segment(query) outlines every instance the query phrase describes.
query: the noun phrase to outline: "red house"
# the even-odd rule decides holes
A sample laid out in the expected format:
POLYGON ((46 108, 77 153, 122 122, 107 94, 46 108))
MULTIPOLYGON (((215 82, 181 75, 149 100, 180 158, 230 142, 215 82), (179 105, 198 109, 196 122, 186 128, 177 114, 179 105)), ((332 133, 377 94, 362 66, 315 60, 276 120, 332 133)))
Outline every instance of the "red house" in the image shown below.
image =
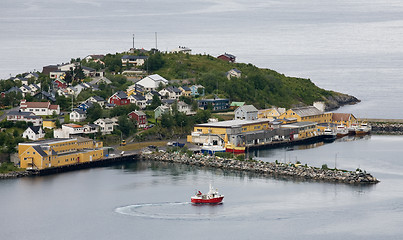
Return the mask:
POLYGON ((129 100, 127 95, 126 93, 122 91, 119 91, 114 94, 108 99, 108 103, 118 105, 118 106, 122 105, 126 105, 130 104, 130 100, 129 100))
POLYGON ((63 80, 59 79, 55 79, 57 80, 53 81, 53 83, 56 88, 60 88, 64 89, 67 88, 67 83, 63 80))
POLYGON ((219 59, 230 62, 235 62, 236 58, 235 56, 227 53, 226 53, 224 54, 223 54, 217 57, 219 59))
POLYGON ((139 128, 145 128, 147 125, 147 117, 145 113, 141 111, 132 111, 132 112, 128 114, 129 118, 133 120, 133 119, 136 120, 139 128))

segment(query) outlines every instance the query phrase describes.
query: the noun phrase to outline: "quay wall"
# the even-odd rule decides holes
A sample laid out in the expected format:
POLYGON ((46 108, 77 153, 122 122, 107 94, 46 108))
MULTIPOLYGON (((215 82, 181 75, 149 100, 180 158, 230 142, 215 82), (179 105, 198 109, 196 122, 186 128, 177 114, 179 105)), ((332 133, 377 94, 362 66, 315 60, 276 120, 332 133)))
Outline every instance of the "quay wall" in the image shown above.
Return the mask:
POLYGON ((150 154, 145 154, 141 155, 141 159, 176 163, 207 167, 219 168, 229 170, 253 172, 267 176, 280 176, 308 180, 330 182, 334 182, 350 184, 374 184, 380 181, 365 171, 347 171, 317 168, 308 166, 304 166, 300 164, 291 164, 256 161, 243 161, 232 159, 228 159, 211 156, 198 155, 194 155, 190 157, 184 154, 174 153, 154 153, 150 154))

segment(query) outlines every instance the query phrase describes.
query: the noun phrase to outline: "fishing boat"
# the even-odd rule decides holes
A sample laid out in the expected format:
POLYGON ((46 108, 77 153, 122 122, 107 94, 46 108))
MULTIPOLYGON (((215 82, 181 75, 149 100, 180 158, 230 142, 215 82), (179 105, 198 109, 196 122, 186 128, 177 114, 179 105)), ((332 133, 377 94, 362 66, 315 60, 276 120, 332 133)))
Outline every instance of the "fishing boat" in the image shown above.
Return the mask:
POLYGON ((227 144, 225 150, 226 148, 226 152, 228 152, 236 154, 241 154, 245 153, 246 148, 245 147, 237 146, 236 146, 232 144, 227 144))
POLYGON ((356 131, 358 127, 356 124, 352 124, 349 128, 348 126, 348 135, 350 135, 351 136, 356 134, 356 131))
POLYGON ((224 197, 224 195, 219 194, 217 189, 214 190, 214 189, 210 183, 210 185, 209 192, 206 194, 204 194, 200 191, 196 190, 196 194, 195 195, 191 197, 191 202, 195 204, 217 204, 221 203, 224 197))
POLYGON ((212 145, 211 143, 207 143, 202 146, 201 151, 203 154, 206 153, 212 155, 213 155, 217 152, 225 152, 226 150, 225 148, 219 145, 212 145))
POLYGON ((371 129, 371 127, 366 123, 361 123, 361 124, 356 130, 355 134, 359 136, 365 135, 370 133, 371 129))
POLYGON ((349 130, 343 125, 338 125, 336 128, 336 132, 337 138, 340 138, 348 135, 349 134, 349 130))
POLYGON ((337 135, 331 128, 328 128, 324 129, 322 136, 323 134, 323 140, 326 142, 332 142, 336 140, 337 136, 337 135))

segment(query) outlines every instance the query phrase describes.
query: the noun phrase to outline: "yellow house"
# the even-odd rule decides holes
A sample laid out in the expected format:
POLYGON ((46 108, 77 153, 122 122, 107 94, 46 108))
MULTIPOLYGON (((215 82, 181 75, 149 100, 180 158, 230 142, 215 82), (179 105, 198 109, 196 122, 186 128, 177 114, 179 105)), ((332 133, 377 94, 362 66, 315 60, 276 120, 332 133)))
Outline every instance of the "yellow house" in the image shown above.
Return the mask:
POLYGON ((47 119, 43 120, 43 128, 47 128, 51 129, 56 128, 56 120, 52 119, 47 119))
POLYGON ((183 86, 178 88, 182 93, 182 96, 186 96, 187 97, 191 96, 191 90, 190 88, 186 86, 183 86))
POLYGON ((284 119, 291 119, 295 118, 298 122, 306 122, 327 123, 331 123, 332 121, 332 113, 325 113, 321 111, 315 107, 311 106, 306 107, 294 108, 293 108, 286 111, 285 113, 281 114, 279 118, 284 119))
POLYGON ((43 169, 51 167, 56 167, 99 160, 103 158, 103 143, 94 141, 86 138, 79 137, 72 139, 54 139, 18 144, 18 153, 20 161, 20 168, 37 169, 43 169))
POLYGON ((349 127, 353 125, 357 125, 358 124, 358 120, 357 119, 353 114, 347 113, 333 113, 332 118, 332 123, 336 124, 337 125, 343 125, 347 127, 349 127))
POLYGON ((285 111, 285 109, 283 108, 271 108, 267 109, 262 109, 258 111, 258 118, 266 118, 272 120, 278 119, 282 113, 283 114, 285 111))

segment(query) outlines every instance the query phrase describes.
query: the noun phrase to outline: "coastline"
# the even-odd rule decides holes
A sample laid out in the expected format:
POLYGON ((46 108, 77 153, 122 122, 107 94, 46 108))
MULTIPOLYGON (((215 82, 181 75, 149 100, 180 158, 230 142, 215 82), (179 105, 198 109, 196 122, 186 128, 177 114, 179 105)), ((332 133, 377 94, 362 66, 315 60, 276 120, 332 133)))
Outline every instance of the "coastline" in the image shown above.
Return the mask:
POLYGON ((349 171, 318 168, 300 164, 256 161, 255 160, 247 161, 243 161, 232 159, 219 158, 214 156, 194 155, 190 157, 186 155, 177 153, 153 153, 151 154, 141 155, 140 158, 144 160, 151 160, 164 162, 168 162, 206 167, 220 168, 222 169, 240 171, 245 171, 260 174, 269 177, 277 177, 275 176, 288 177, 297 179, 327 182, 332 182, 348 184, 375 184, 381 181, 372 176, 372 175, 361 170, 353 171, 349 171))

